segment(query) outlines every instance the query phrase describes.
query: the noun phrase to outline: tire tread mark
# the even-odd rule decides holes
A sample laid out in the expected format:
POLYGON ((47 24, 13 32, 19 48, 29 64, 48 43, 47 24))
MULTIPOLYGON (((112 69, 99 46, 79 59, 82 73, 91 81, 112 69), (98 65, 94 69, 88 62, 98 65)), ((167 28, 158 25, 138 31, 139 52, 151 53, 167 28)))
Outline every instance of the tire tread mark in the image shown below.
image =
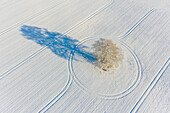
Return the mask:
POLYGON ((54 8, 60 4, 64 2, 62 1, 63 2, 59 2, 54 5, 51 6, 46 9, 43 10, 25 19, 20 21, 21 22, 19 22, 15 24, 10 27, 7 28, 1 32, 0 31, 0 36, 16 28, 24 23, 29 21, 39 16, 44 13, 45 13, 54 8))
MULTIPOLYGON (((70 70, 68 70, 69 76, 68 80, 66 84, 63 88, 61 92, 55 96, 52 100, 45 105, 38 113, 42 113, 43 111, 43 113, 47 111, 53 106, 54 106, 54 105, 60 98, 64 96, 64 95, 67 91, 68 90, 72 83, 72 76, 71 78, 70 73, 71 75, 70 70)), ((72 56, 72 54, 70 53, 69 60, 72 56)), ((67 61, 68 66, 71 64, 69 63, 71 62, 67 61)))
MULTIPOLYGON (((5 72, 1 75, 0 76, 0 81, 2 79, 9 74, 20 67, 21 66, 31 59, 36 56, 47 48, 47 46, 43 47, 40 48, 40 49, 33 53, 28 57, 19 63, 17 64, 13 67, 7 71, 5 72)), ((74 26, 69 30, 64 33, 63 35, 65 35, 72 31, 74 31, 72 30, 78 27, 86 22, 90 19, 92 18, 101 12, 108 7, 114 2, 111 0, 111 2, 110 2, 103 7, 98 9, 98 10, 93 13, 78 24, 74 26)))
MULTIPOLYGON (((67 91, 71 85, 72 83, 72 79, 71 75, 69 75, 69 78, 67 83, 64 87, 62 91, 58 94, 49 102, 37 113, 42 113, 43 111, 43 113, 48 111, 53 105, 54 107, 54 105, 60 98, 64 96, 64 95, 67 91)), ((89 20, 94 17, 101 12, 110 6, 113 2, 114 1, 110 0, 112 1, 110 2, 102 7, 103 8, 98 8, 100 9, 96 11, 89 16, 83 20, 78 24, 74 26, 69 30, 64 33, 63 35, 65 35, 72 31, 89 20)), ((70 54, 69 59, 72 58, 72 52, 74 51, 71 51, 70 54)), ((70 60, 68 60, 68 66, 72 65, 70 64, 70 60)), ((72 70, 67 70, 69 71, 69 74, 72 74, 70 73, 71 71, 72 70)), ((69 67, 67 68, 69 69, 69 67)), ((80 42, 81 44, 81 41, 80 42)))
POLYGON ((86 18, 78 23, 78 24, 72 27, 73 28, 69 30, 64 33, 67 34, 74 30, 75 29, 83 24, 97 15, 108 7, 113 3, 113 0, 110 0, 112 1, 107 4, 103 6, 103 7, 96 11, 86 18))
POLYGON ((28 61, 32 59, 34 57, 39 54, 43 51, 44 51, 46 47, 42 47, 42 48, 35 52, 25 59, 10 69, 1 75, 0 76, 0 80, 4 79, 3 78, 11 73, 20 67, 28 61))
POLYGON ((168 67, 170 63, 170 58, 168 58, 168 59, 164 65, 162 67, 155 77, 153 79, 149 85, 140 98, 130 112, 131 113, 136 113, 139 109, 150 93, 155 86, 158 82, 159 80, 162 76, 168 67))
POLYGON ((121 36, 121 39, 124 39, 125 38, 134 31, 137 27, 138 26, 148 17, 157 9, 152 9, 148 11, 142 18, 137 21, 138 22, 134 24, 125 34, 121 36))
POLYGON ((67 83, 60 93, 55 96, 50 102, 47 102, 49 103, 45 105, 38 113, 44 112, 43 113, 47 111, 53 106, 54 106, 55 103, 61 98, 62 98, 69 88, 71 86, 72 82, 72 78, 70 76, 69 79, 67 82, 67 83))
MULTIPOLYGON (((138 71, 137 78, 133 84, 124 91, 118 94, 105 95, 103 94, 96 93, 96 96, 104 99, 119 99, 124 97, 128 95, 139 85, 141 78, 142 72, 143 72, 142 68, 141 63, 138 57, 133 50, 131 50, 129 46, 122 42, 120 42, 131 54, 133 56, 137 66, 138 71)), ((73 81, 75 82, 78 87, 79 87, 84 91, 89 92, 89 91, 91 92, 90 90, 88 91, 88 88, 84 85, 79 80, 76 75, 73 69, 73 64, 72 60, 73 62, 74 51, 72 51, 71 54, 72 54, 70 58, 69 57, 70 62, 69 69, 72 76, 73 81)), ((88 39, 85 39, 78 44, 78 46, 79 46, 84 43, 92 39, 90 38, 86 38, 88 39)))

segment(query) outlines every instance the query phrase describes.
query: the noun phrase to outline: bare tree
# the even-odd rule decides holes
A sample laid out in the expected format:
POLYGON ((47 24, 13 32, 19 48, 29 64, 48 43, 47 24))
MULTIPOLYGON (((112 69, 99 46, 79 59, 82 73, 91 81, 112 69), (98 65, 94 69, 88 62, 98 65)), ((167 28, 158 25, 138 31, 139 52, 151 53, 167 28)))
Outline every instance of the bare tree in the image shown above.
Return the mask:
POLYGON ((114 68, 118 67, 120 62, 123 58, 123 56, 121 52, 121 49, 116 46, 116 44, 113 44, 112 40, 105 39, 101 38, 100 40, 96 41, 93 45, 94 50, 94 54, 97 60, 98 61, 95 61, 96 66, 105 71, 107 71, 113 68, 114 68))

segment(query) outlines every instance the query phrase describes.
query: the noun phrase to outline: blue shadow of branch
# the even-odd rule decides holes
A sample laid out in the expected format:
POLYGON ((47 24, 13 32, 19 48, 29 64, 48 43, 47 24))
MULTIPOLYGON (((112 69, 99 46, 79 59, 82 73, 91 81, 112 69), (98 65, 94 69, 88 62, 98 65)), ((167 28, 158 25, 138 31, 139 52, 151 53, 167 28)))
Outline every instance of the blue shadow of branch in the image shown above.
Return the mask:
MULTIPOLYGON (((48 48, 55 54, 62 58, 67 59, 68 59, 70 51, 74 51, 74 55, 75 53, 77 57, 78 56, 83 57, 86 61, 91 63, 95 61, 96 60, 93 54, 86 51, 85 52, 85 48, 89 48, 86 46, 82 46, 84 45, 78 46, 76 45, 80 42, 79 41, 70 37, 57 32, 49 32, 47 29, 43 28, 39 28, 39 27, 23 25, 21 28, 22 35, 27 39, 30 40, 32 40, 38 44, 42 46, 46 46, 48 48)), ((76 59, 75 59, 73 60, 78 60, 76 59)))

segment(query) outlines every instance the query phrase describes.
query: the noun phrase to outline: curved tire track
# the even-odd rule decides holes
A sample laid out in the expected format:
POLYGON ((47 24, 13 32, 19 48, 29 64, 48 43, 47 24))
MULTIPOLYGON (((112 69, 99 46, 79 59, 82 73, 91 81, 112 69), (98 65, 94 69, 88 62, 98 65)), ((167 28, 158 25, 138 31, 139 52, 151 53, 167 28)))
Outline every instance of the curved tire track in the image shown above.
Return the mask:
MULTIPOLYGON (((100 94, 96 93, 96 97, 97 96, 104 99, 117 99, 122 98, 126 96, 132 92, 138 85, 140 83, 142 72, 142 68, 141 63, 139 59, 133 50, 128 46, 125 43, 121 42, 120 42, 130 53, 133 57, 136 63, 138 71, 137 76, 137 78, 133 84, 124 91, 118 94, 112 94, 108 95, 100 94)), ((81 83, 77 77, 74 71, 73 64, 72 60, 73 61, 74 52, 73 50, 71 53, 70 51, 70 55, 69 62, 70 62, 68 68, 69 66, 69 69, 73 79, 77 86, 78 86, 83 90, 87 92, 89 92, 88 88, 81 83)), ((79 43, 77 47, 86 42, 90 40, 89 37, 88 39, 84 39, 81 43, 79 43)))
MULTIPOLYGON (((60 93, 56 96, 47 104, 39 111, 39 113, 48 111, 53 105, 54 107, 54 105, 60 98, 64 96, 64 95, 67 91, 71 85, 72 83, 72 77, 70 72, 72 71, 69 69, 69 66, 68 68, 69 73, 69 77, 68 80, 66 84, 60 93)), ((91 15, 86 18, 78 24, 72 27, 70 30, 66 31, 63 35, 65 35, 72 31, 78 27, 83 24, 87 21, 89 20, 101 12, 105 9, 109 7, 113 2, 112 0, 111 2, 110 2, 103 7, 96 11, 91 15)), ((72 52, 74 51, 71 51, 69 57, 70 60, 71 57, 72 59, 72 52)), ((68 66, 70 65, 71 65, 70 62, 68 59, 68 66)), ((78 45, 82 43, 80 41, 80 43, 78 45)))
MULTIPOLYGON (((36 56, 47 48, 46 45, 45 47, 41 47, 40 49, 33 53, 28 57, 13 67, 7 71, 5 72, 1 75, 0 76, 0 80, 4 78, 5 76, 9 75, 9 74, 17 69, 24 64, 30 60, 34 57, 36 56)), ((92 14, 86 18, 78 24, 74 26, 69 30, 64 33, 63 35, 67 35, 67 34, 75 29, 89 20, 101 12, 105 9, 109 7, 113 2, 112 0, 111 2, 110 2, 104 6, 105 7, 100 8, 92 14)))
MULTIPOLYGON (((45 105, 38 113, 42 113, 43 111, 43 113, 49 110, 60 98, 62 98, 69 88, 71 86, 72 82, 72 78, 69 73, 69 76, 67 77, 69 77, 67 82, 65 86, 63 88, 61 92, 58 93, 60 94, 58 94, 49 102, 47 102, 49 103, 45 105)), ((68 63, 69 63, 69 62, 68 61, 68 63)))

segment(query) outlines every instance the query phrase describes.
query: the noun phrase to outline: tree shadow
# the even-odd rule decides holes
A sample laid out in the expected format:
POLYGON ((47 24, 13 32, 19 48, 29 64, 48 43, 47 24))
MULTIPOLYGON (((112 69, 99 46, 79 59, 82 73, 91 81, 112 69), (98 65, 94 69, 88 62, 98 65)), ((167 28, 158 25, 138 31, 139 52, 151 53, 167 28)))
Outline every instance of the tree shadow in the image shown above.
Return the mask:
MULTIPOLYGON (((74 51, 74 54, 76 54, 76 56, 83 57, 86 61, 91 63, 95 61, 97 61, 96 60, 93 54, 89 52, 88 53, 85 49, 89 48, 86 46, 80 45, 82 46, 78 46, 76 45, 80 42, 79 41, 70 37, 57 32, 49 32, 47 29, 43 28, 39 28, 39 27, 23 25, 21 28, 22 35, 27 39, 30 40, 32 40, 38 44, 42 46, 46 46, 49 49, 55 54, 62 58, 67 59, 68 59, 70 51, 74 51)), ((75 58, 74 58, 74 60, 79 60, 75 58)))

